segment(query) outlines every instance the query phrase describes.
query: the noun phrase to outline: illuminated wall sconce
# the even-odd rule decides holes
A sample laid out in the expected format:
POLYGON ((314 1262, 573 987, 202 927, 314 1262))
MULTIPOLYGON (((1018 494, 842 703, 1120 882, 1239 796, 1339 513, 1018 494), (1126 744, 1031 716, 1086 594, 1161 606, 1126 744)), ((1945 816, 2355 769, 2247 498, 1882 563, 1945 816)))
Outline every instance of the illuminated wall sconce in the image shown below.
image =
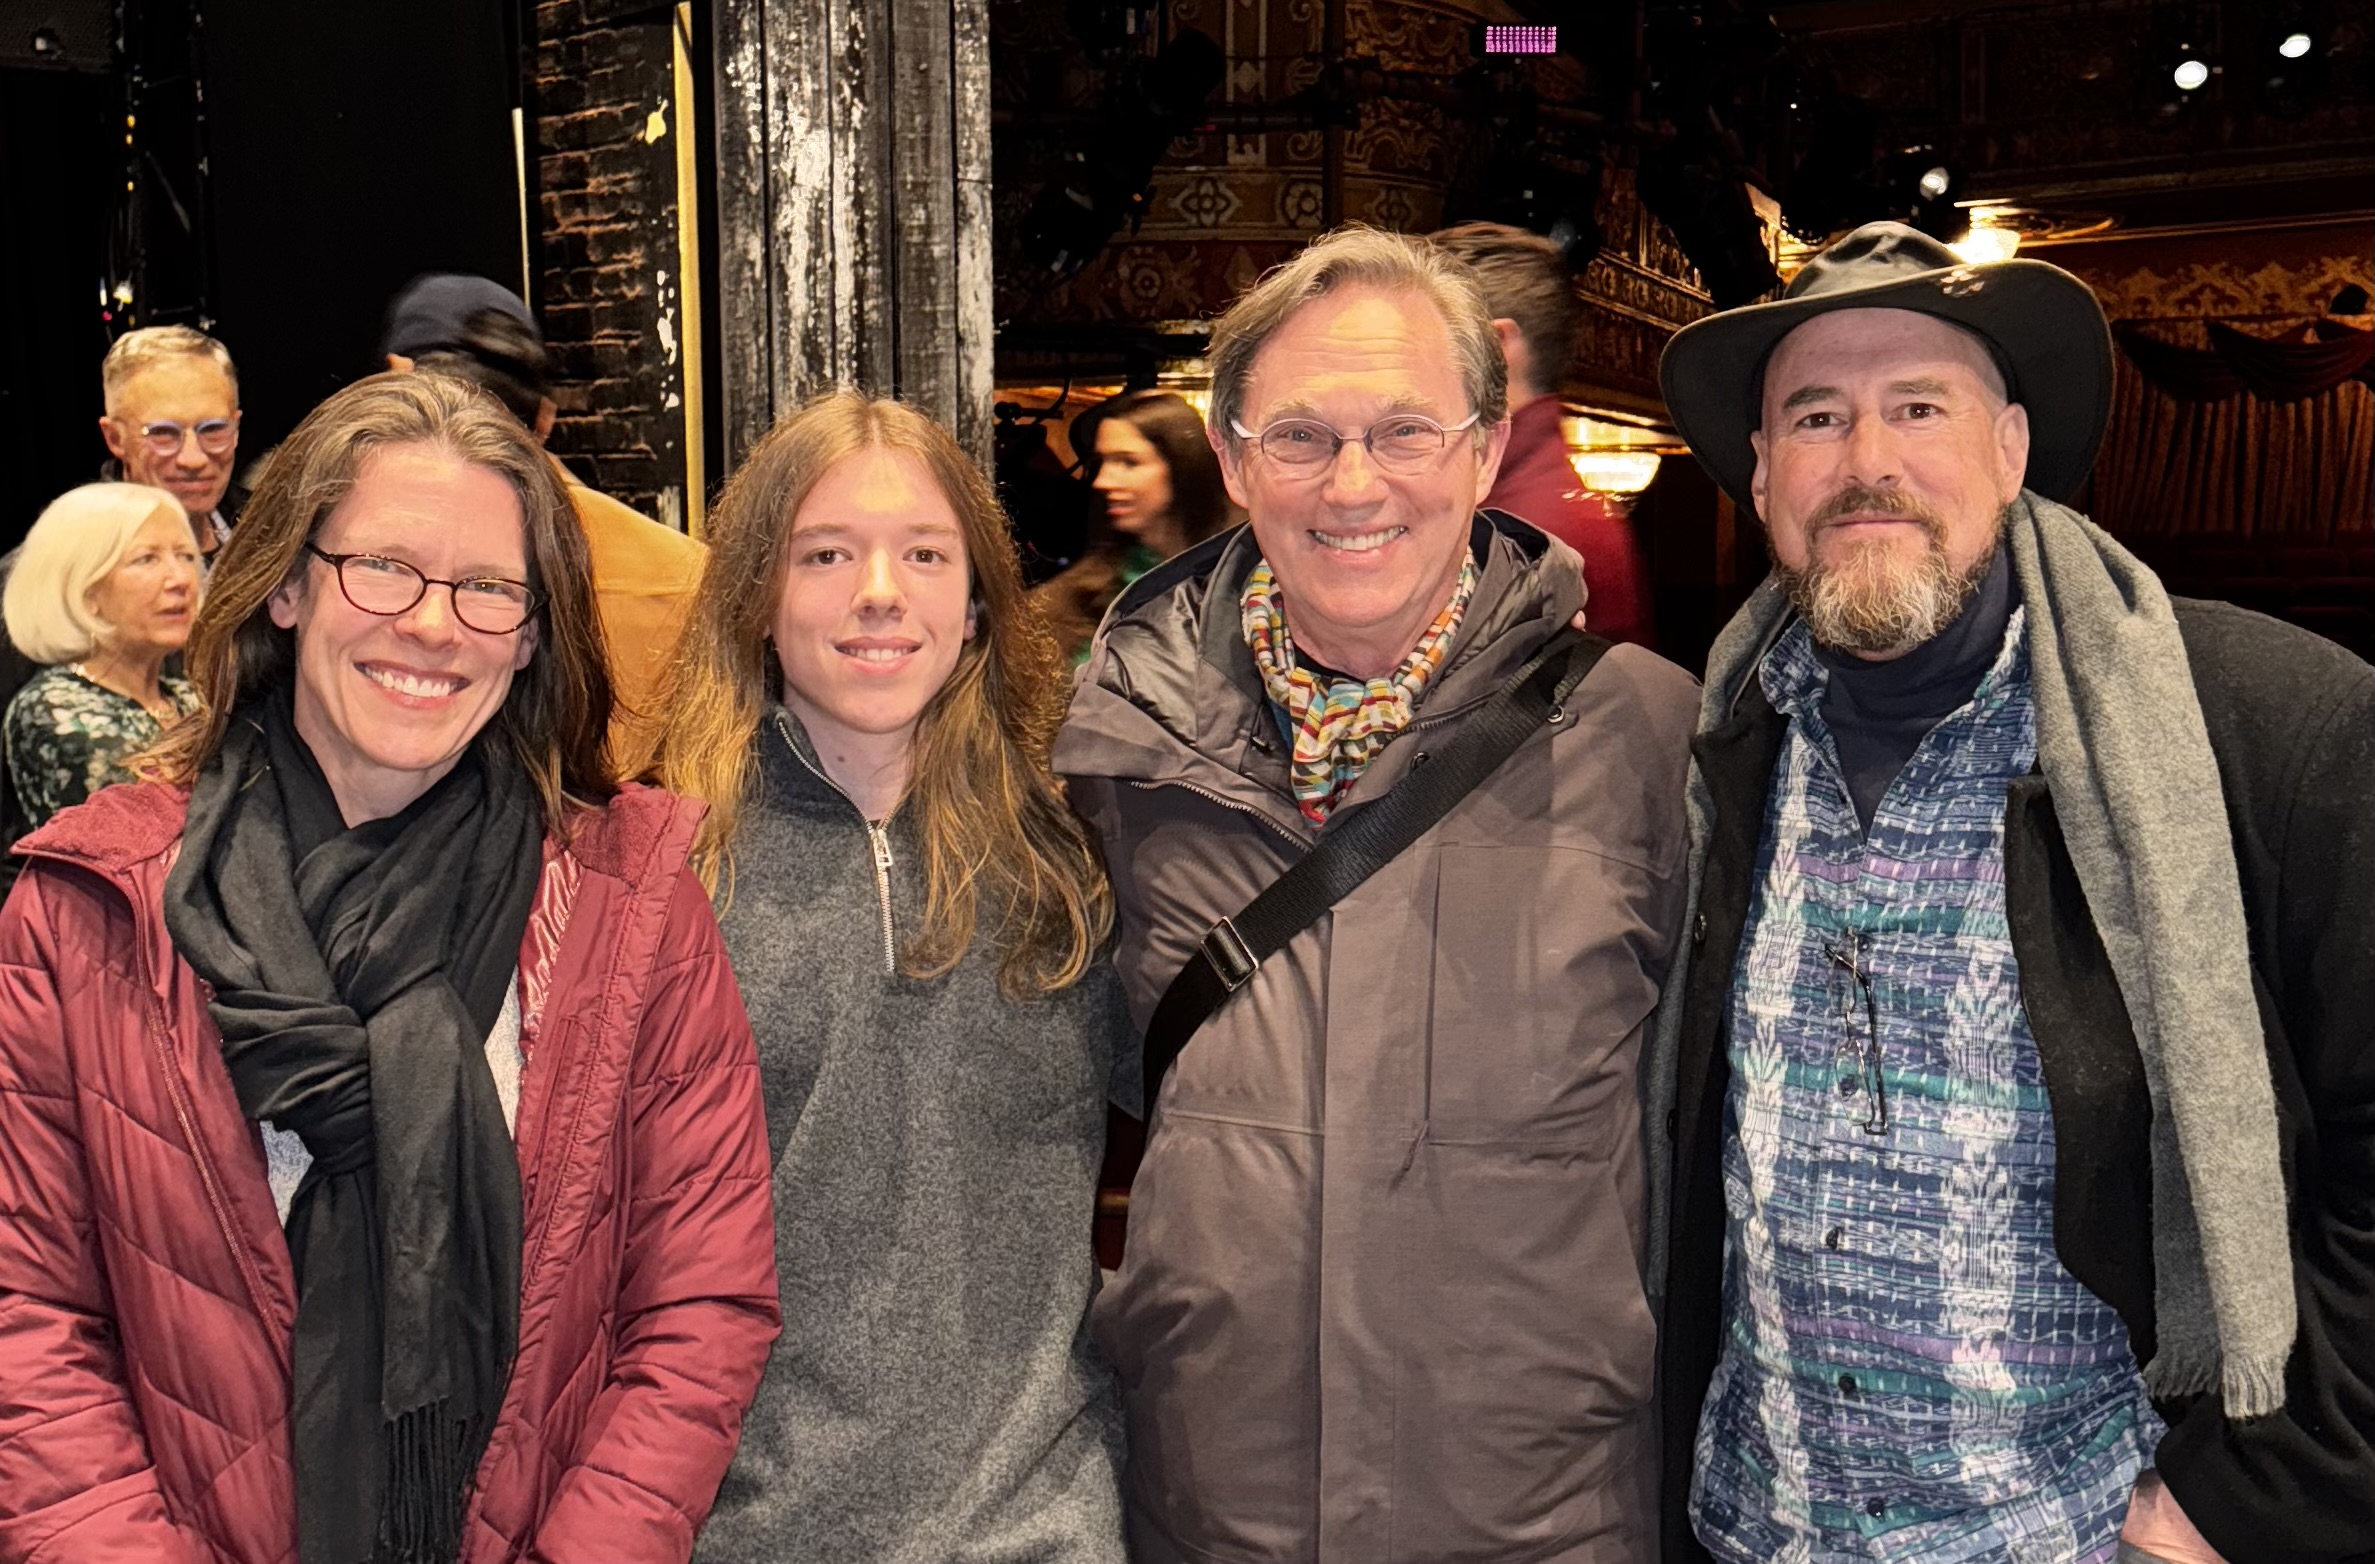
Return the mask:
POLYGON ((1585 491, 1613 497, 1631 497, 1647 489, 1658 474, 1662 457, 1682 449, 1672 431, 1634 422, 1620 422, 1587 412, 1565 418, 1562 427, 1568 460, 1585 491))
POLYGON ((1597 493, 1632 495, 1644 491, 1656 477, 1662 458, 1656 452, 1594 450, 1570 451, 1570 462, 1584 488, 1597 493))

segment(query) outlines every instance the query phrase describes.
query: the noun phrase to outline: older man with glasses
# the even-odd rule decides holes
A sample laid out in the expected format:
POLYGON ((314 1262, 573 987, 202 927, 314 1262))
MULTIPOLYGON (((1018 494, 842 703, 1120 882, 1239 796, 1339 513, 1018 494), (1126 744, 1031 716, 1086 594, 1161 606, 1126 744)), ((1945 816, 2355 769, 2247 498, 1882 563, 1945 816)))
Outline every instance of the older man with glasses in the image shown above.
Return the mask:
POLYGON ((1118 958, 1145 1041, 1149 1146, 1133 1190, 1127 1254, 1093 1322, 1128 1400, 1128 1527, 1140 1564, 1636 1561, 1654 1553, 1653 1331, 1644 1290, 1645 1181, 1635 1062, 1679 924, 1692 681, 1656 656, 1572 630, 1583 592, 1577 555, 1521 521, 1479 509, 1508 441, 1506 364, 1471 274, 1424 242, 1356 228, 1332 234, 1252 287, 1215 329, 1209 432, 1249 524, 1159 566, 1116 601, 1092 650, 1054 756, 1074 803, 1099 829, 1122 923, 1118 958))
MULTIPOLYGON (((106 409, 98 424, 112 457, 102 470, 102 478, 163 489, 180 501, 202 550, 210 557, 225 538, 243 495, 231 483, 239 430, 237 383, 230 356, 221 343, 199 331, 178 326, 137 329, 116 340, 100 370, 106 409)), ((6 706, 40 669, 5 633, 0 633, 0 707, 6 706)), ((0 850, 27 829, 11 778, 0 773, 0 850)), ((13 883, 17 865, 0 851, 0 893, 13 883)), ((0 556, 0 584, 14 571, 17 550, 0 556)))
POLYGON ((189 327, 169 326, 132 330, 116 341, 103 362, 101 373, 105 411, 98 424, 113 459, 109 476, 166 490, 179 499, 193 522, 202 548, 211 555, 226 538, 243 495, 232 487, 240 420, 236 372, 227 349, 216 339, 189 327))

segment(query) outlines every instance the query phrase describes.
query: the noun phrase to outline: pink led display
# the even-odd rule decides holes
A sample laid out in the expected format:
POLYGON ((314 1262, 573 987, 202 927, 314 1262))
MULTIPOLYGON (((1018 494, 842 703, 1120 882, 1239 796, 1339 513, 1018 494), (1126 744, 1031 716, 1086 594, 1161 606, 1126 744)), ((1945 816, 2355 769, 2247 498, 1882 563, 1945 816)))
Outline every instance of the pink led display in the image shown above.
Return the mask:
POLYGON ((1557 52, 1557 27, 1548 25, 1487 25, 1484 30, 1485 38, 1484 49, 1487 54, 1548 54, 1557 52))

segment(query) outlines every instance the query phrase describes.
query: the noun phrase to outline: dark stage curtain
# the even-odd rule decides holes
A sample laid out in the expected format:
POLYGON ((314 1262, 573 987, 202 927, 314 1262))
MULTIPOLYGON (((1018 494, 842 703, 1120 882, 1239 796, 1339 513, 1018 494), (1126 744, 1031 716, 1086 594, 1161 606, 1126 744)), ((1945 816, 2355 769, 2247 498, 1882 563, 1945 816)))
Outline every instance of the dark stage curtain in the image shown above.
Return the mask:
POLYGON ((2300 325, 2271 340, 2217 321, 2207 322, 2210 349, 2185 347, 2161 341, 2142 322, 2120 321, 2112 329, 2130 361, 2166 394, 2183 401, 2215 401, 2245 393, 2273 402, 2314 398, 2354 378, 2368 384, 2375 371, 2375 333, 2328 319, 2300 325))
MULTIPOLYGON (((2338 375, 2321 391, 2281 401, 2229 392, 2215 400, 2174 395, 2145 362, 2150 351, 2116 361, 2112 415, 2093 479, 2091 506, 2095 519, 2117 535, 2142 537, 2214 534, 2320 544, 2375 526, 2375 391, 2362 381, 2338 375)), ((2246 383, 2231 359, 2215 352, 2156 345, 2159 349, 2217 363, 2241 391, 2246 383)), ((2357 332, 2360 373, 2365 369, 2368 333, 2357 332)), ((2212 371, 2195 364, 2198 386, 2212 371)), ((2334 343, 2304 343, 2303 348, 2324 348, 2334 343)))

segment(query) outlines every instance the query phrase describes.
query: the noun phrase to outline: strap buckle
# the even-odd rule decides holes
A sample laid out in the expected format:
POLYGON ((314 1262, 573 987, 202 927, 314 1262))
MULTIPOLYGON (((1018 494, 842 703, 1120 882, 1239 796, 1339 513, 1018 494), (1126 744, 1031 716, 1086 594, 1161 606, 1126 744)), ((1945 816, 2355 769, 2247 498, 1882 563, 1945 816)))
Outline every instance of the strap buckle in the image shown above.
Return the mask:
POLYGON ((1224 916, 1211 929, 1200 944, 1199 953, 1226 990, 1232 993, 1249 981, 1258 966, 1258 961, 1230 918, 1224 916))

